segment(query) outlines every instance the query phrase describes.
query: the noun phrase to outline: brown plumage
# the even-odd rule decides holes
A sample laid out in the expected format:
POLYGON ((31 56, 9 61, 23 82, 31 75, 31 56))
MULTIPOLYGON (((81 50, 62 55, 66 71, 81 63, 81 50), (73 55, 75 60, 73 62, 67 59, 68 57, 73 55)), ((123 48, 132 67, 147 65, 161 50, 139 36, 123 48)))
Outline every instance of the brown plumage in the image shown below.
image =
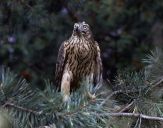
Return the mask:
POLYGON ((74 23, 74 29, 72 35, 68 40, 63 42, 60 47, 57 60, 55 76, 56 83, 61 87, 61 91, 63 94, 63 99, 64 101, 68 100, 70 93, 70 91, 79 87, 82 80, 86 80, 86 78, 89 82, 89 84, 96 85, 102 82, 102 64, 100 54, 100 49, 98 44, 94 39, 91 31, 89 25, 84 22, 74 23))

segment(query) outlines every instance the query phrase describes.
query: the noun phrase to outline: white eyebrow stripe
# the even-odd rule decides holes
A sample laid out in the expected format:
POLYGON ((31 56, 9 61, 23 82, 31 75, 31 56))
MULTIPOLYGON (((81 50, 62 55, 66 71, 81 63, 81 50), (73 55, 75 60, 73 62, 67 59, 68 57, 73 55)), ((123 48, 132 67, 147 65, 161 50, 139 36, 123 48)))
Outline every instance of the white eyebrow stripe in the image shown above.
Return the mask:
POLYGON ((89 27, 89 25, 87 24, 83 24, 83 26, 85 26, 89 27))

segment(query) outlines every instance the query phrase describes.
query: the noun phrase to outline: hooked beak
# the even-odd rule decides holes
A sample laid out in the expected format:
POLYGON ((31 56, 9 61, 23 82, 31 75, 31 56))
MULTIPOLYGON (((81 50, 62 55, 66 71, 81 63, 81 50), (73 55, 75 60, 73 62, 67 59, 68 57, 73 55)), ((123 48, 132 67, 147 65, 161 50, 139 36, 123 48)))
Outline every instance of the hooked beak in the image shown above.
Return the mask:
POLYGON ((74 29, 76 31, 80 30, 79 29, 77 25, 74 29))
POLYGON ((78 35, 80 35, 80 30, 78 26, 77 25, 74 29, 74 32, 78 35))

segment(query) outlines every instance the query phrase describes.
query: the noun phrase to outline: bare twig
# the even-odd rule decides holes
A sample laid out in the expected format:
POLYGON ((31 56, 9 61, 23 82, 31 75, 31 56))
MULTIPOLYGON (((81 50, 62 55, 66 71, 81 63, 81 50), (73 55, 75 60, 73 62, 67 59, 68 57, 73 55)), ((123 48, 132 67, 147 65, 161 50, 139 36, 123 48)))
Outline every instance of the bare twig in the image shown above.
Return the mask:
POLYGON ((119 111, 119 113, 121 113, 127 110, 133 105, 134 101, 132 101, 132 102, 119 111))
POLYGON ((71 116, 76 114, 82 110, 87 107, 92 103, 96 101, 97 100, 92 99, 90 100, 89 100, 87 104, 79 106, 80 107, 75 110, 71 112, 61 113, 57 113, 57 115, 62 116, 71 116))
POLYGON ((163 84, 163 76, 160 80, 154 83, 153 82, 153 87, 151 88, 153 88, 160 85, 162 82, 163 84))
POLYGON ((118 94, 121 93, 131 93, 132 92, 133 93, 138 91, 130 90, 118 90, 111 93, 111 94, 107 96, 105 100, 100 104, 100 106, 104 105, 106 102, 107 101, 113 96, 118 94))
POLYGON ((40 115, 41 113, 42 112, 33 111, 35 110, 25 108, 21 106, 19 106, 15 104, 10 102, 6 102, 2 107, 4 108, 8 106, 16 108, 23 111, 29 112, 36 115, 40 115))
POLYGON ((139 123, 139 127, 137 128, 141 128, 142 118, 140 116, 139 123))
POLYGON ((105 101, 107 101, 113 96, 115 95, 123 92, 122 90, 117 90, 119 91, 115 91, 111 93, 111 94, 107 96, 105 100, 99 105, 102 106, 107 102, 105 101))
MULTIPOLYGON (((100 114, 94 112, 90 112, 90 114, 97 116, 108 116, 123 117, 137 117, 141 119, 153 120, 158 121, 163 121, 163 117, 150 116, 142 114, 136 113, 124 113, 120 112, 116 113, 106 113, 108 112, 100 114)), ((64 113, 66 114, 60 114, 63 116, 71 116, 78 113, 79 111, 77 110, 73 112, 64 113)), ((80 107, 80 112, 81 110, 81 109, 85 108, 87 105, 85 106, 80 107)))
MULTIPOLYGON (((71 116, 76 114, 82 110, 83 109, 87 107, 88 106, 90 106, 88 105, 94 102, 96 102, 96 100, 91 100, 93 99, 89 100, 87 104, 83 105, 82 105, 78 108, 75 110, 71 112, 67 112, 63 114, 64 113, 57 113, 58 115, 63 116, 71 116)), ((136 92, 134 91, 127 90, 127 91, 120 90, 112 92, 108 97, 107 95, 107 97, 99 106, 99 108, 105 104, 106 102, 107 101, 113 96, 120 93, 126 92, 130 93, 128 92, 136 92)), ((130 103, 129 106, 130 107, 133 103, 130 103)))
POLYGON ((102 114, 94 113, 90 113, 95 115, 98 116, 109 116, 122 117, 138 117, 143 119, 152 120, 159 121, 163 121, 163 117, 159 117, 151 116, 146 115, 137 113, 108 113, 102 114))
POLYGON ((48 126, 41 126, 38 128, 56 128, 56 125, 54 123, 48 126))

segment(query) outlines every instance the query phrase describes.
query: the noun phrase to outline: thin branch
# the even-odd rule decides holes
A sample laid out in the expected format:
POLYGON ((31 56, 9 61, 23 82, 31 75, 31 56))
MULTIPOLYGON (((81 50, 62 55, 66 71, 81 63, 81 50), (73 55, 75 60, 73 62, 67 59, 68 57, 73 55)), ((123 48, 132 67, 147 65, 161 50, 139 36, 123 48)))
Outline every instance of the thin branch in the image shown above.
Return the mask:
POLYGON ((97 100, 92 99, 90 100, 89 100, 87 104, 79 106, 80 107, 75 110, 71 112, 61 113, 57 113, 57 115, 62 116, 71 116, 76 114, 82 110, 83 109, 90 105, 92 103, 96 101, 97 100))
POLYGON ((99 105, 102 106, 107 102, 105 101, 107 101, 113 96, 118 94, 121 93, 133 93, 138 91, 128 90, 118 90, 111 93, 111 94, 106 97, 104 101, 99 105))
POLYGON ((21 106, 19 106, 13 103, 7 102, 2 106, 4 108, 8 106, 13 107, 22 111, 28 112, 36 115, 40 115, 41 113, 42 112, 33 111, 35 110, 25 108, 21 106))
POLYGON ((41 126, 37 128, 57 128, 55 124, 54 123, 48 126, 41 126))
POLYGON ((123 92, 123 90, 117 90, 119 91, 115 91, 111 93, 111 94, 107 96, 105 100, 99 105, 102 106, 107 102, 105 101, 107 101, 113 96, 115 95, 123 92))
POLYGON ((151 88, 153 88, 160 85, 162 82, 163 84, 163 76, 160 80, 154 83, 153 82, 153 87, 151 88))
POLYGON ((133 105, 134 101, 132 101, 132 102, 119 111, 119 113, 121 113, 127 110, 133 105))
MULTIPOLYGON (((88 103, 84 105, 81 105, 80 107, 73 111, 72 112, 67 112, 63 114, 63 113, 57 113, 59 116, 71 116, 76 114, 81 111, 83 109, 90 105, 89 104, 93 103, 93 102, 95 102, 96 100, 92 100, 92 99, 88 101, 88 103)), ((99 108, 104 105, 107 100, 109 100, 113 96, 117 94, 124 92, 123 90, 118 90, 118 91, 115 91, 111 93, 99 106, 99 108)), ((125 91, 126 92, 126 91, 125 91)), ((128 91, 127 91, 128 92, 128 91)))
MULTIPOLYGON (((76 114, 82 110, 83 109, 87 107, 88 106, 90 106, 88 105, 96 101, 96 99, 94 100, 91 99, 91 101, 90 99, 86 105, 82 105, 78 108, 75 110, 71 112, 67 112, 63 114, 64 113, 56 113, 60 116, 71 116, 76 114)), ((99 108, 105 104, 107 100, 108 100, 113 96, 120 93, 127 92, 136 92, 134 91, 127 90, 127 91, 120 90, 116 91, 115 91, 110 94, 99 106, 99 108)))
MULTIPOLYGON (((58 113, 58 115, 63 116, 70 116, 76 114, 80 111, 85 108, 91 103, 97 101, 95 100, 89 100, 87 104, 86 105, 82 105, 77 109, 71 112, 67 112, 63 114, 64 113, 58 113)), ((99 106, 100 107, 104 105, 106 101, 112 97, 113 96, 119 93, 122 93, 124 91, 122 90, 117 90, 119 91, 115 91, 110 94, 99 106)))
POLYGON ((142 118, 140 116, 139 123, 139 127, 137 128, 141 128, 142 120, 142 118))
MULTIPOLYGON (((116 113, 107 113, 107 112, 103 114, 99 114, 94 112, 90 112, 90 114, 97 116, 108 116, 123 117, 137 117, 143 119, 152 120, 159 121, 163 121, 163 117, 159 117, 151 116, 146 115, 137 113, 124 113, 120 112, 116 113)), ((73 112, 64 113, 66 114, 60 114, 63 116, 71 116, 78 113, 80 111, 77 110, 73 112)), ((88 105, 80 107, 80 110, 86 107, 88 105)))
POLYGON ((137 113, 108 113, 102 114, 94 113, 90 113, 95 115, 98 116, 109 116, 122 117, 120 116, 125 117, 138 117, 143 119, 152 120, 159 121, 163 121, 163 117, 159 117, 151 116, 146 115, 137 113))

